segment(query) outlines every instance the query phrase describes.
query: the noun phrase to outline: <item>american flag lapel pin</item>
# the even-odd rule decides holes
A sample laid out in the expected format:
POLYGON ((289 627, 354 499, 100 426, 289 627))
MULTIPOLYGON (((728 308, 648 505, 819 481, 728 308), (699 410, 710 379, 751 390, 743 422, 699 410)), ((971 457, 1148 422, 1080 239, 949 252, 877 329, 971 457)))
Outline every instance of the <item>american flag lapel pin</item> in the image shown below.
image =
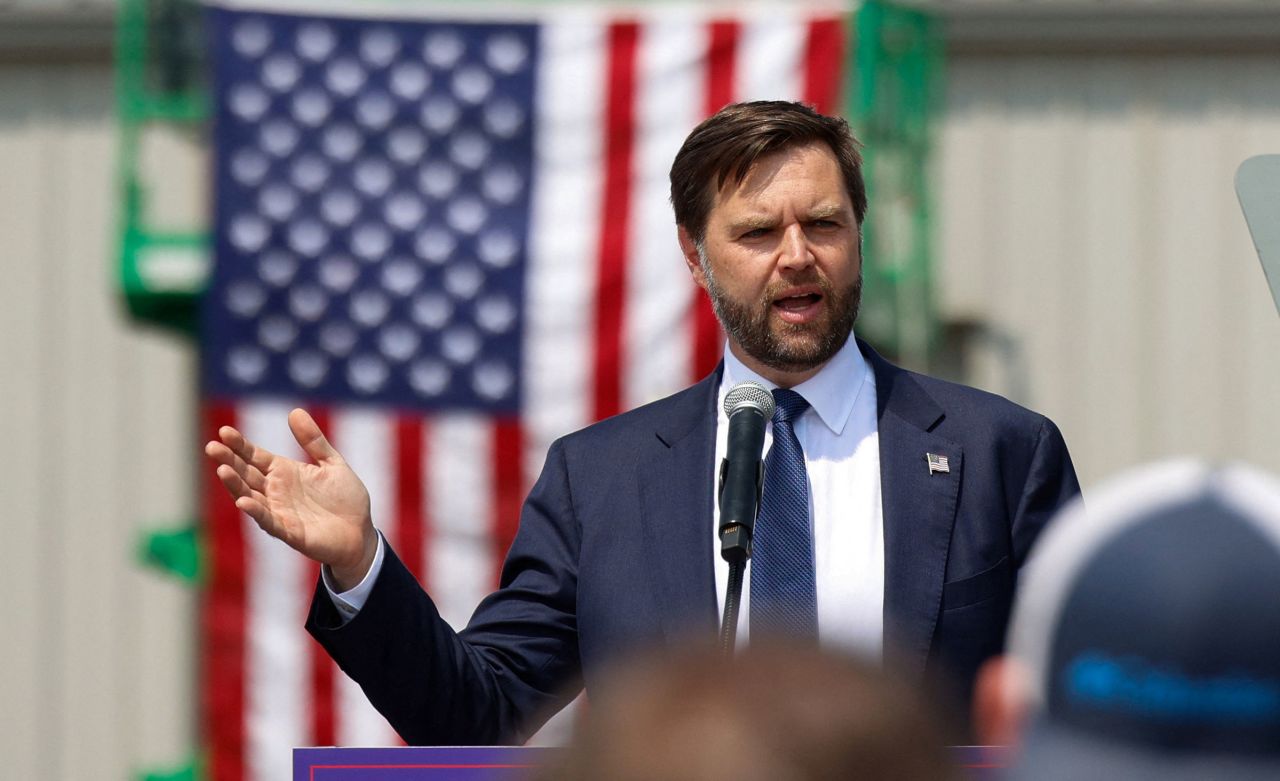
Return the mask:
POLYGON ((936 473, 950 473, 949 460, 947 456, 939 455, 932 453, 926 453, 927 462, 930 476, 936 473))

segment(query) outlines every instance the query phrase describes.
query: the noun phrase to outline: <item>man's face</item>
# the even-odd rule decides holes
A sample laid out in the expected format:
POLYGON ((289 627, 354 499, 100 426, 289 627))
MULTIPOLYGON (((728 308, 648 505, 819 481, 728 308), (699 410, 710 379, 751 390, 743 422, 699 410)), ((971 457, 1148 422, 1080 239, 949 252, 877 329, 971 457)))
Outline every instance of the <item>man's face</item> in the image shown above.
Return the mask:
POLYGON ((731 350, 749 367, 780 385, 793 385, 813 375, 844 345, 856 318, 861 296, 861 267, 858 224, 834 154, 820 142, 761 157, 739 187, 729 183, 716 196, 708 217, 704 243, 696 247, 683 227, 680 232, 681 246, 695 280, 708 291, 718 318, 729 336, 731 350))

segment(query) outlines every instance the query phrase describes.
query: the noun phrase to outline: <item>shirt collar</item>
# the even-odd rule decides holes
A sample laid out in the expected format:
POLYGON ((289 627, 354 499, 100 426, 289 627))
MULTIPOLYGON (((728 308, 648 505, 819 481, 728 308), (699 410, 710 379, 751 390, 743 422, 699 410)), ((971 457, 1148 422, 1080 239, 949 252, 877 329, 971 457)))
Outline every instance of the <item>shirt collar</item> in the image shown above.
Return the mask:
MULTIPOLYGON (((842 348, 810 379, 792 388, 803 397, 826 426, 836 435, 841 434, 850 416, 858 396, 862 392, 869 368, 851 333, 842 348)), ((724 370, 720 394, 721 400, 729 389, 744 381, 754 381, 773 391, 778 386, 754 372, 742 363, 726 345, 724 352, 724 370)))

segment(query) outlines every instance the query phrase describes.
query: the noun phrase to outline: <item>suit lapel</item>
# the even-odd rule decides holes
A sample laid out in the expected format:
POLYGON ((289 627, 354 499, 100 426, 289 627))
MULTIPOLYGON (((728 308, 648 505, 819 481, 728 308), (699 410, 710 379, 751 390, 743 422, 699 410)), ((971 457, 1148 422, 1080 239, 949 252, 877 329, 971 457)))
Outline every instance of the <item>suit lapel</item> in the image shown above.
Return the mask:
POLYGON ((673 406, 654 435, 651 458, 642 459, 638 468, 644 526, 651 573, 666 632, 672 637, 714 629, 717 625, 712 543, 715 440, 717 417, 715 407, 721 372, 717 371, 673 400, 673 406))
POLYGON ((904 673, 913 677, 923 674, 940 611, 948 553, 963 468, 963 452, 959 445, 931 432, 945 413, 910 374, 890 364, 860 341, 860 346, 875 371, 877 390, 877 411, 885 549, 884 640, 887 658, 899 658, 904 673), (946 456, 948 471, 930 470, 927 455, 946 456))

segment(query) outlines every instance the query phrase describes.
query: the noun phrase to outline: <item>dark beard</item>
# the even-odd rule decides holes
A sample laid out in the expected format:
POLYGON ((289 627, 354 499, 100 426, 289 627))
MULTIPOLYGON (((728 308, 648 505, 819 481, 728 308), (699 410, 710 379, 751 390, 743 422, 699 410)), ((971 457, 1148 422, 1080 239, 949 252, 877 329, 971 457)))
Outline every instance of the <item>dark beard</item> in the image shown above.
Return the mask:
POLYGON ((847 289, 836 291, 828 280, 815 274, 814 279, 795 279, 789 285, 814 283, 820 286, 826 306, 823 316, 816 322, 800 325, 779 321, 771 323, 773 300, 782 290, 781 286, 769 289, 754 303, 737 302, 725 295, 711 276, 707 276, 709 294, 717 317, 729 336, 751 357, 776 370, 789 373, 804 371, 820 366, 832 358, 846 343, 859 312, 862 287, 862 276, 860 270, 857 278, 847 289))

